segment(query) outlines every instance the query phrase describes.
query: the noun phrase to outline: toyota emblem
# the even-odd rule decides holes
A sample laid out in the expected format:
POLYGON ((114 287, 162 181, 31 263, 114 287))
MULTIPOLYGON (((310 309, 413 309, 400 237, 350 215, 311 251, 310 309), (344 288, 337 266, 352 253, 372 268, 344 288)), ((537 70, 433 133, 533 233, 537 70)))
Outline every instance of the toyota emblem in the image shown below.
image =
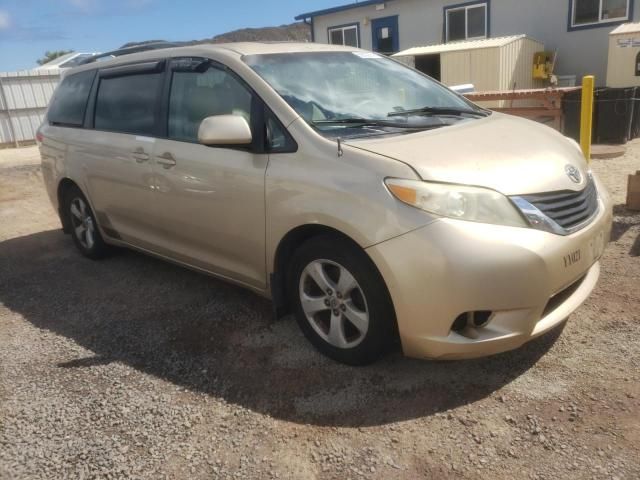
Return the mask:
POLYGON ((572 165, 568 164, 565 167, 565 171, 567 175, 573 182, 578 184, 581 183, 582 179, 582 175, 578 169, 572 165))

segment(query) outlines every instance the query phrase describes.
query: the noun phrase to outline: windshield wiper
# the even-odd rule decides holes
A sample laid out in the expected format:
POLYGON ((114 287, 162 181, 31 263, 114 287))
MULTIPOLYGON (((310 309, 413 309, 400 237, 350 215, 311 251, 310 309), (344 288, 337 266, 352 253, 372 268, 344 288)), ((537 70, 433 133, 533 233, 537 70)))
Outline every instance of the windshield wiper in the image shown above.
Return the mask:
POLYGON ((355 117, 350 118, 330 119, 310 121, 314 125, 346 125, 362 127, 371 126, 376 126, 396 128, 417 129, 422 129, 424 126, 388 121, 386 120, 370 119, 355 117))
POLYGON ((431 115, 456 116, 469 115, 485 117, 489 115, 489 112, 481 110, 477 110, 452 107, 430 107, 428 106, 417 109, 405 110, 401 110, 388 113, 388 117, 408 116, 415 115, 431 115))

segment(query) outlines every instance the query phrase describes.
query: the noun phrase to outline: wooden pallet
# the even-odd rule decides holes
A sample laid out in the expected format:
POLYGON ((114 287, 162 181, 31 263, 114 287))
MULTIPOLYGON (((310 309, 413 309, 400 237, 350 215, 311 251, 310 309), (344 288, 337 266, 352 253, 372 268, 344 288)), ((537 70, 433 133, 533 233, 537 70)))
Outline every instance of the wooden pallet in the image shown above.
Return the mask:
POLYGON ((532 89, 505 91, 496 91, 476 92, 465 94, 465 97, 474 102, 503 101, 511 102, 509 107, 491 108, 493 110, 534 120, 541 121, 550 121, 553 127, 559 131, 562 131, 563 122, 562 99, 567 93, 573 92, 581 89, 581 87, 565 87, 561 88, 532 89), (521 102, 526 101, 529 103, 536 103, 539 105, 533 106, 514 106, 514 102, 521 102))

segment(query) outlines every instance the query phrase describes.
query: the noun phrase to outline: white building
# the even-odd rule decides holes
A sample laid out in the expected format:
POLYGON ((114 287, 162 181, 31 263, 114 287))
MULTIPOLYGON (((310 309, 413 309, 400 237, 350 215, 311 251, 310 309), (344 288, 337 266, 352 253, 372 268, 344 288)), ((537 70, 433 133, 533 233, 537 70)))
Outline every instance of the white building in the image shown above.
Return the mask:
POLYGON ((546 49, 558 52, 555 73, 559 75, 575 75, 579 78, 587 74, 595 74, 598 85, 604 85, 606 80, 609 33, 620 24, 633 21, 640 9, 640 0, 475 0, 466 2, 459 0, 369 0, 301 14, 295 18, 310 23, 314 41, 321 43, 336 43, 350 45, 385 53, 393 53, 413 47, 431 45, 456 41, 509 36, 524 34, 543 43, 546 49))

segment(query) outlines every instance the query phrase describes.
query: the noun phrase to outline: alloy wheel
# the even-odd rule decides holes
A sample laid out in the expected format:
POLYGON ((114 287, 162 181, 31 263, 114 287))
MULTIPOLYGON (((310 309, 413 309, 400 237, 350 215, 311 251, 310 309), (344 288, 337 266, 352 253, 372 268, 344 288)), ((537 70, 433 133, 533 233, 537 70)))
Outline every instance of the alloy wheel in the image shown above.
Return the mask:
POLYGON ((93 248, 96 239, 95 234, 95 227, 93 219, 91 215, 90 210, 85 201, 79 197, 75 197, 70 204, 71 220, 74 234, 79 242, 85 249, 90 250, 93 248))
POLYGON ((354 347, 360 343, 365 337, 369 328, 369 315, 366 299, 360 286, 351 273, 343 266, 333 261, 322 259, 311 261, 302 272, 299 283, 299 293, 301 305, 305 315, 310 324, 319 336, 332 346, 345 349, 354 347))

